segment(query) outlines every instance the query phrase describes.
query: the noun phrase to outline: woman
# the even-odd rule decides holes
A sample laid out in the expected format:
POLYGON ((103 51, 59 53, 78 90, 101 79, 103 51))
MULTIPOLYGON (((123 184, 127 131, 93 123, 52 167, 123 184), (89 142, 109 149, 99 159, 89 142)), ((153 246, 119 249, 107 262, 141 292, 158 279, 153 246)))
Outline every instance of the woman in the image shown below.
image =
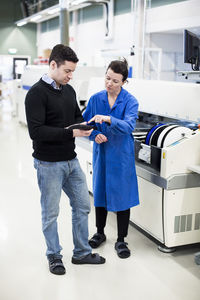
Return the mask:
POLYGON ((115 247, 117 253, 120 258, 126 258, 130 256, 130 251, 127 244, 124 240, 127 235, 130 215, 130 208, 139 204, 137 180, 135 169, 134 150, 134 139, 132 135, 136 122, 138 110, 138 102, 132 95, 122 88, 128 77, 128 66, 126 60, 120 61, 117 60, 110 63, 106 71, 105 84, 106 89, 93 95, 90 99, 83 117, 88 123, 95 122, 97 129, 92 132, 90 139, 94 141, 93 150, 93 190, 96 218, 97 233, 88 241, 92 248, 97 248, 107 239, 104 230, 106 223, 107 212, 112 211, 117 212, 117 221, 118 235, 115 247))

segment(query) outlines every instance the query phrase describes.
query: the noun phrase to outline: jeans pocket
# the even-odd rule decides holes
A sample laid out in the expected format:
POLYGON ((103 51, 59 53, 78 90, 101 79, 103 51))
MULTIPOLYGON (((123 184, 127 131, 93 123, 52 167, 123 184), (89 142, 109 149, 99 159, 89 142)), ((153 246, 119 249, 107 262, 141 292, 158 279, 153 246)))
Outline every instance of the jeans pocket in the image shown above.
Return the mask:
POLYGON ((52 167, 56 165, 56 162, 50 162, 38 160, 38 164, 43 167, 52 167))

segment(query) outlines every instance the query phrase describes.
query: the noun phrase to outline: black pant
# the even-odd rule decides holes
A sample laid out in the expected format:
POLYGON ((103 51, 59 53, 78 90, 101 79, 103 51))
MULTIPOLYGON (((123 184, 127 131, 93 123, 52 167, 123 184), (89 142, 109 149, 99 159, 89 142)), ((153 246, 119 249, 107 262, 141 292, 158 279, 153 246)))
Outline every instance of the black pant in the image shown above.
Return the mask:
MULTIPOLYGON (((118 211, 117 214, 117 222, 118 238, 124 238, 126 237, 128 233, 128 229, 130 214, 130 209, 123 211, 118 211)), ((107 212, 107 210, 103 207, 95 207, 96 217, 96 223, 97 231, 98 233, 102 233, 104 232, 104 228, 106 224, 107 212)))

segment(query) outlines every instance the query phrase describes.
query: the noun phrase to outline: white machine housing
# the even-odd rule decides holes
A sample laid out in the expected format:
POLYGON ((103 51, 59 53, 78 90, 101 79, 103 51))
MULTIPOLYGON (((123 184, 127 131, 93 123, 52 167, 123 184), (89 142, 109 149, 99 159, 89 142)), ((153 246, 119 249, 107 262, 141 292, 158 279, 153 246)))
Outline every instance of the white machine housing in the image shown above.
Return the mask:
MULTIPOLYGON (((200 242, 200 135, 200 130, 195 130, 191 136, 187 136, 167 147, 160 149, 160 167, 157 171, 151 164, 148 164, 137 157, 136 162, 136 170, 138 181, 140 202, 139 206, 132 208, 131 213, 131 221, 146 232, 162 243, 165 247, 170 248, 200 242)), ((153 81, 130 79, 124 87, 139 100, 139 112, 153 115, 156 123, 157 117, 162 117, 173 118, 175 121, 186 120, 191 122, 200 123, 200 85, 192 83, 185 83, 161 81, 153 81)), ((86 175, 89 191, 92 192, 92 142, 85 138, 79 138, 76 143, 77 145, 76 149, 82 167, 86 175)), ((104 88, 104 78, 91 78, 88 89, 88 99, 94 93, 104 88)), ((145 145, 148 149, 151 152, 150 146, 145 145)))
MULTIPOLYGON (((19 122, 23 124, 27 124, 25 115, 24 102, 27 93, 31 86, 37 82, 44 74, 48 72, 49 66, 47 65, 27 65, 21 79, 21 84, 18 84, 18 89, 16 95, 17 102, 18 108, 18 118, 19 122)), ((84 104, 87 100, 87 96, 89 80, 92 76, 100 77, 104 76, 105 72, 105 68, 101 67, 80 67, 82 66, 76 68, 75 72, 73 74, 73 79, 68 83, 73 86, 77 94, 77 101, 82 109, 84 104)))

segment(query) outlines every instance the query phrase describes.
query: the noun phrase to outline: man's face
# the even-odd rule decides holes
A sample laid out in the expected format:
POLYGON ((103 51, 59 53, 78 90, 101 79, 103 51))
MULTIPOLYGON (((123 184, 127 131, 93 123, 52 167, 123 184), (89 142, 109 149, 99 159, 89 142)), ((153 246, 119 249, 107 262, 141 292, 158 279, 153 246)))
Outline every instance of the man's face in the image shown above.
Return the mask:
POLYGON ((50 75, 52 79, 54 79, 58 86, 61 85, 59 84, 65 85, 72 79, 73 75, 73 73, 75 70, 77 63, 72 62, 70 61, 66 61, 58 67, 56 62, 55 61, 51 61, 50 66, 50 75))

